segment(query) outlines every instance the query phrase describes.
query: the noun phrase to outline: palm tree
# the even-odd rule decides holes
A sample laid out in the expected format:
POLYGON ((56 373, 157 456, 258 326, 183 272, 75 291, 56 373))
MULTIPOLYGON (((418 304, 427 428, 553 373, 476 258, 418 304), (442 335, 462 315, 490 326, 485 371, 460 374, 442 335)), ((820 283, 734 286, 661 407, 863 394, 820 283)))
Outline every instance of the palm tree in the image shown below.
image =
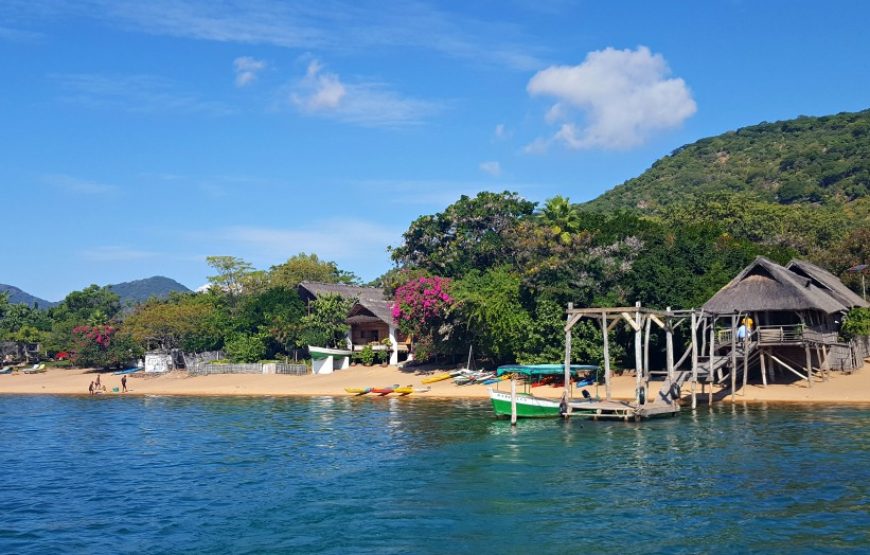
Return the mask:
POLYGON ((572 235, 578 232, 582 229, 582 225, 580 212, 575 206, 571 204, 568 198, 560 196, 556 196, 546 201, 546 202, 539 215, 540 220, 544 225, 549 227, 552 235, 565 245, 571 242, 572 235))

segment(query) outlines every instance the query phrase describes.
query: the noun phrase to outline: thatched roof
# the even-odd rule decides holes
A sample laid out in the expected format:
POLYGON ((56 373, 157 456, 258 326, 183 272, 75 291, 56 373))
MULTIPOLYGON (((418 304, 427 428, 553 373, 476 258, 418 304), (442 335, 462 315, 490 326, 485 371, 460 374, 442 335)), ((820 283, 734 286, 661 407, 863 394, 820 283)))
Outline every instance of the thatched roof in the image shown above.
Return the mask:
POLYGON ((703 305, 705 311, 720 314, 755 311, 796 311, 815 310, 828 314, 844 311, 849 308, 830 294, 829 290, 818 287, 811 279, 802 277, 764 257, 758 257, 754 261, 703 305))
MULTIPOLYGON (((369 315, 388 324, 392 324, 391 302, 386 299, 383 290, 379 288, 303 281, 298 286, 306 291, 313 297, 317 298, 325 294, 338 294, 345 298, 356 299, 357 303, 350 311, 349 318, 361 315, 369 315)), ((357 323, 349 320, 349 323, 357 323)))
POLYGON ((348 323, 359 323, 363 320, 355 321, 351 319, 358 318, 365 316, 369 316, 388 324, 392 324, 391 302, 384 300, 374 300, 368 299, 366 300, 359 300, 357 304, 351 309, 348 319, 348 323))
POLYGON ((843 305, 849 308, 856 307, 866 307, 870 306, 867 302, 854 292, 843 284, 838 278, 826 270, 806 261, 796 260, 792 260, 787 264, 786 268, 790 271, 797 274, 803 278, 812 279, 814 284, 818 287, 825 290, 843 305))

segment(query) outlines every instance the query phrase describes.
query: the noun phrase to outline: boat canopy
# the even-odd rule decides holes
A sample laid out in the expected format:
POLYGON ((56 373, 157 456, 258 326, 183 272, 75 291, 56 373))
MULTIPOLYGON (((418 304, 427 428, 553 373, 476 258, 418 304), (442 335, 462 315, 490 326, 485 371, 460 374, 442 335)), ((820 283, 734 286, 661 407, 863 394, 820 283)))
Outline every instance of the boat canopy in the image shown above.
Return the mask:
MULTIPOLYGON (((497 376, 514 373, 532 376, 563 375, 565 366, 562 364, 538 364, 534 365, 504 365, 497 368, 497 376)), ((600 367, 596 365, 576 365, 572 364, 570 367, 573 375, 594 371, 596 372, 600 371, 600 367)))

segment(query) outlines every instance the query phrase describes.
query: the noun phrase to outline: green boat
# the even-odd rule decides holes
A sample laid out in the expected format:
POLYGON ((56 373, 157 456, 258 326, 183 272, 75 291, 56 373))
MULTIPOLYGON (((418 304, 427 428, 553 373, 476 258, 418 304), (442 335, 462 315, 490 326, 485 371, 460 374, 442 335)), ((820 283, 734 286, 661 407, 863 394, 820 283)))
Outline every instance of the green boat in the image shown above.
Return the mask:
MULTIPOLYGON (((515 374, 522 378, 526 390, 516 395, 517 417, 522 418, 551 418, 561 416, 560 400, 547 398, 537 397, 529 393, 529 384, 533 379, 548 376, 564 376, 564 364, 540 364, 538 365, 506 365, 498 368, 496 375, 515 374)), ((494 411, 497 416, 511 416, 511 393, 500 391, 496 388, 490 388, 489 392, 494 411)), ((592 413, 596 411, 587 400, 571 400, 570 403, 573 414, 592 413)), ((595 372, 596 377, 600 369, 596 365, 571 365, 571 377, 576 378, 583 374, 595 372)))

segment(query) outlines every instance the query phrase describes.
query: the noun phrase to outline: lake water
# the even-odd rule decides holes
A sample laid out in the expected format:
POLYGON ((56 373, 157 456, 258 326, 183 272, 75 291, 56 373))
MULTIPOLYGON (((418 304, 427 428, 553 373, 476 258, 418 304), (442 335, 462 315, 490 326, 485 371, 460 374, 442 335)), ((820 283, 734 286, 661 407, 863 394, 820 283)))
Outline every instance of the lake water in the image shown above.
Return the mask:
POLYGON ((870 552, 870 408, 721 407, 643 423, 523 421, 513 430, 507 421, 494 419, 487 402, 368 398, 231 398, 3 396, 0 407, 0 553, 525 553, 870 552))

